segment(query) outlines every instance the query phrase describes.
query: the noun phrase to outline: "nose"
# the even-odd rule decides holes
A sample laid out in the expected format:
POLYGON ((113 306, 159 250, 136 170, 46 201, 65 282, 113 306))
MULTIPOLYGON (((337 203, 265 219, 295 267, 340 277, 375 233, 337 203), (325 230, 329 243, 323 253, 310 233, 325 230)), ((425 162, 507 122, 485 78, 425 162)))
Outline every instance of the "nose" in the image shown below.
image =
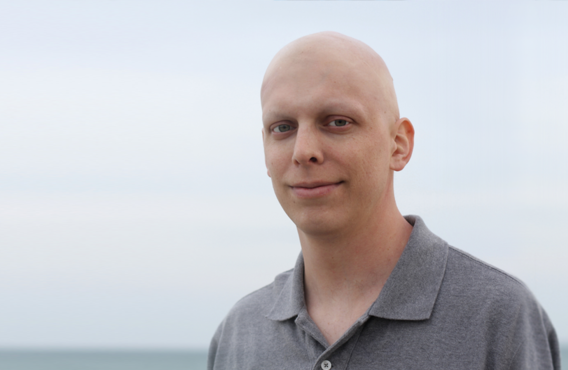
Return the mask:
POLYGON ((300 125, 296 134, 294 146, 293 161, 295 165, 304 165, 319 164, 323 163, 324 158, 317 127, 309 126, 308 125, 304 126, 300 125))

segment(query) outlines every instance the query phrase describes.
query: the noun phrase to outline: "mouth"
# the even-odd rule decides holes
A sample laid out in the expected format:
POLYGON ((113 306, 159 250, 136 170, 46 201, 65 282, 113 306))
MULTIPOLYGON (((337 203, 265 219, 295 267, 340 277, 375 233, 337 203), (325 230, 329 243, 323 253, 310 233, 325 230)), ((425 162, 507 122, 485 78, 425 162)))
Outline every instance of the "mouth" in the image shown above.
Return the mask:
POLYGON ((329 194, 341 185, 343 181, 337 182, 314 182, 298 183, 291 186, 292 192, 299 198, 317 198, 325 196, 329 194))

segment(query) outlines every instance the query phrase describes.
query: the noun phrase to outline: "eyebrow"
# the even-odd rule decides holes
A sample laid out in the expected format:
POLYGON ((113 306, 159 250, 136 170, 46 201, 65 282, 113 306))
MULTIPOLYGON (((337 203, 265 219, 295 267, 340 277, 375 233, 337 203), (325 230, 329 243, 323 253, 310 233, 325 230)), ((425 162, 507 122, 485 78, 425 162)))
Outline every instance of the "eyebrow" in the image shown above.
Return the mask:
MULTIPOLYGON (((367 111, 363 105, 358 101, 354 99, 347 101, 344 99, 330 99, 323 104, 317 107, 317 116, 324 117, 332 115, 344 115, 356 120, 356 121, 367 113, 367 111)), ((262 116, 263 124, 268 125, 283 120, 288 120, 295 121, 296 119, 295 115, 288 112, 280 107, 270 109, 272 110, 265 114, 264 111, 262 116)))
POLYGON ((364 114, 365 110, 362 104, 358 100, 352 99, 346 102, 345 100, 337 101, 327 101, 326 104, 321 107, 320 112, 324 115, 330 115, 339 114, 359 117, 364 114))

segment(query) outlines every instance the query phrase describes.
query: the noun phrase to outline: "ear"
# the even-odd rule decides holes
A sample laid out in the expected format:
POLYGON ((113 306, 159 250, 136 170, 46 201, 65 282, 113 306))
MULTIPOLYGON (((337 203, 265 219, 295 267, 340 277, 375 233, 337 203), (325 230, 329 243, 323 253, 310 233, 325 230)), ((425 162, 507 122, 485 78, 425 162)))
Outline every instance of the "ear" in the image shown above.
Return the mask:
POLYGON ((409 161, 412 155, 414 144, 414 136, 415 132, 413 126, 408 118, 403 117, 396 121, 396 122, 393 126, 394 135, 393 140, 393 147, 391 157, 390 170, 399 171, 403 169, 409 161))

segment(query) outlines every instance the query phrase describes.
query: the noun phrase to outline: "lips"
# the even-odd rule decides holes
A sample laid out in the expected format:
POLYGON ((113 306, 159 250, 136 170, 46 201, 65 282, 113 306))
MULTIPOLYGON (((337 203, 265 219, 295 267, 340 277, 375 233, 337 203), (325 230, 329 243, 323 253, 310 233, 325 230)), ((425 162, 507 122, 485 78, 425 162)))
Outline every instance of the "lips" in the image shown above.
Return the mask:
POLYGON ((338 182, 322 182, 300 183, 291 186, 292 192, 299 198, 317 198, 325 196, 331 193, 343 183, 342 181, 338 182))

